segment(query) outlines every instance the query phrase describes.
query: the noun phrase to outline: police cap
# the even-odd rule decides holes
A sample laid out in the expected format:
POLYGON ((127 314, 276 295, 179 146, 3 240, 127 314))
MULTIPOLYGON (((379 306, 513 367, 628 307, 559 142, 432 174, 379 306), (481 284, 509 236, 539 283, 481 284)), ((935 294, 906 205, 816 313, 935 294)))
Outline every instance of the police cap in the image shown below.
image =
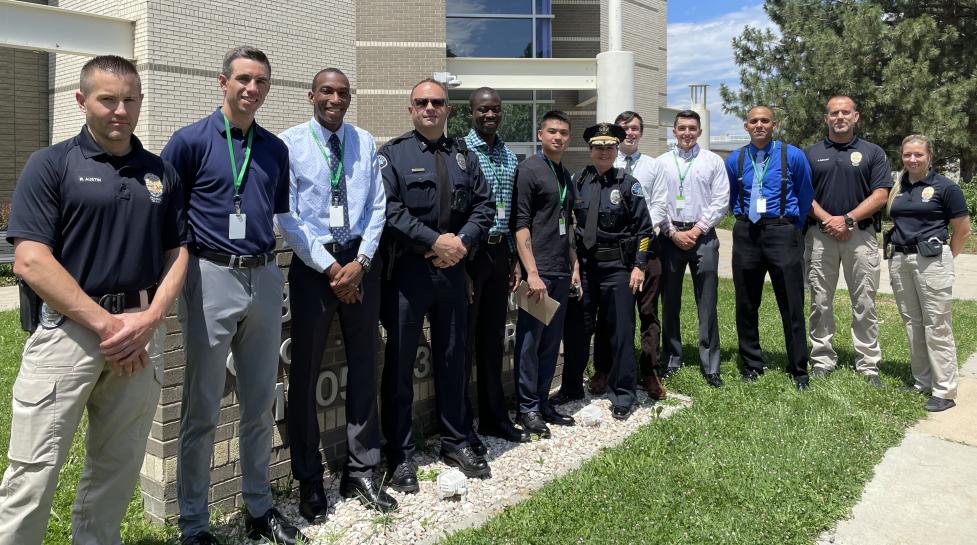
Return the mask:
POLYGON ((584 130, 583 137, 590 145, 616 145, 625 139, 626 133, 624 129, 616 124, 606 123, 599 123, 584 130))

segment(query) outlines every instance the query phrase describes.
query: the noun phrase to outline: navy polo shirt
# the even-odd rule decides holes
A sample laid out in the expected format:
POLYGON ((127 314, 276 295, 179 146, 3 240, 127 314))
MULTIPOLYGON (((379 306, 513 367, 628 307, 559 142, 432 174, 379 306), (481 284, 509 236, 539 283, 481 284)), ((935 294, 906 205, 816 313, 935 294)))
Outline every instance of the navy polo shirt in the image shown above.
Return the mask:
POLYGON ((812 182, 814 189, 814 197, 820 206, 831 215, 840 216, 852 211, 876 189, 893 187, 888 159, 882 148, 870 142, 855 137, 850 142, 842 144, 826 139, 811 146, 805 151, 812 170, 812 182))
POLYGON ((936 237, 943 241, 949 240, 948 228, 949 220, 970 215, 962 189, 950 179, 931 171, 924 179, 914 183, 909 182, 908 174, 904 174, 898 187, 893 191, 899 191, 892 202, 890 213, 894 223, 891 242, 900 245, 912 245, 936 237))
POLYGON ((94 296, 151 287, 160 280, 165 262, 165 252, 187 243, 181 184, 175 170, 158 156, 146 151, 135 136, 131 137, 132 150, 126 156, 113 156, 104 152, 94 140, 87 128, 83 127, 77 136, 33 153, 24 168, 15 188, 7 235, 8 240, 22 239, 42 243, 50 247, 54 256, 86 293, 94 296))
MULTIPOLYGON (((192 249, 206 250, 235 255, 258 255, 273 251, 276 245, 273 223, 274 214, 289 212, 289 168, 287 147, 278 137, 253 122, 250 130, 254 131, 250 161, 240 189, 241 212, 246 215, 246 238, 233 240, 229 239, 229 216, 235 212, 233 175, 226 141, 223 115, 219 107, 213 114, 175 132, 160 155, 174 165, 183 183, 189 227, 189 243, 192 249)), ((232 126, 231 137, 235 158, 239 168, 245 156, 246 134, 232 126)))
MULTIPOLYGON (((811 184, 811 168, 803 151, 794 146, 777 141, 772 141, 763 148, 767 156, 768 166, 762 181, 761 193, 766 200, 766 212, 760 215, 765 218, 787 217, 793 219, 798 228, 803 227, 813 202, 813 188, 811 184), (788 178, 785 209, 782 213, 780 209, 781 193, 781 145, 787 145, 788 178)), ((750 157, 755 157, 759 149, 751 143, 732 152, 726 160, 726 168, 730 183, 730 209, 735 216, 745 216, 749 214, 754 176, 750 157), (750 155, 743 158, 743 173, 738 173, 739 156, 746 150, 750 155), (740 194, 742 190, 742 208, 740 194)))

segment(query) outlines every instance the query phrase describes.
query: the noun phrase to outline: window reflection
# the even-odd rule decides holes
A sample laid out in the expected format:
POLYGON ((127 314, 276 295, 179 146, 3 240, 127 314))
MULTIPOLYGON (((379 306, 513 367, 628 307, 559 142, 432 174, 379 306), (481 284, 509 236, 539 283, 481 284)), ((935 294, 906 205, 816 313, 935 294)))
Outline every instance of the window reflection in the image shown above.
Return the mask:
MULTIPOLYGON (((447 0, 446 5, 447 15, 462 14, 488 13, 497 14, 532 14, 533 6, 533 0, 447 0)), ((541 0, 536 0, 538 6, 541 0)), ((546 0, 546 4, 550 3, 546 0)), ((537 13, 540 13, 537 8, 537 13)))
POLYGON ((533 57, 533 31, 531 19, 449 18, 447 22, 447 57, 484 57, 529 58, 533 57))

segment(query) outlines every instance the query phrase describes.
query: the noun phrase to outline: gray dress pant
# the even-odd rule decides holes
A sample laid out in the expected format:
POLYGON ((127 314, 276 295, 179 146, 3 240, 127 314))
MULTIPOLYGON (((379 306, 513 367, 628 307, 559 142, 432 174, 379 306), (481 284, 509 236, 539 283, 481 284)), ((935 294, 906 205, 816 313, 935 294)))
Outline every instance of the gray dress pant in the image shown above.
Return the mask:
POLYGON ((279 367, 284 279, 282 272, 275 263, 253 268, 229 268, 191 255, 186 279, 178 304, 178 311, 183 330, 186 361, 177 472, 178 500, 180 509, 179 526, 184 536, 208 530, 208 497, 214 440, 228 371, 228 353, 232 353, 240 411, 239 430, 239 448, 243 498, 251 516, 263 516, 272 506, 272 494, 268 476, 274 421, 272 411, 279 367))
POLYGON ((662 287, 663 361, 669 368, 677 369, 682 366, 681 305, 686 266, 690 269, 698 315, 699 331, 698 349, 701 373, 706 374, 720 373, 720 345, 717 308, 719 242, 714 229, 707 234, 701 235, 694 247, 688 250, 682 250, 666 237, 662 237, 661 248, 661 257, 663 274, 662 287))

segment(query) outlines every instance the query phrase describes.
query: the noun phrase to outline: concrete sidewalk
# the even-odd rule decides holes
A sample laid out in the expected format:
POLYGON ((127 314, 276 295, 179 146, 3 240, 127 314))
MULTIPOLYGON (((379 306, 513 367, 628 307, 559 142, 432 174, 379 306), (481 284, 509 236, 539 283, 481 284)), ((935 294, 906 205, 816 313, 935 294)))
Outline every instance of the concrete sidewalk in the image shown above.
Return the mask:
MULTIPOLYGON (((954 259, 955 274, 956 276, 953 288, 954 299, 977 300, 977 273, 977 255, 961 254, 954 259)), ((717 235, 720 241, 719 275, 723 278, 732 278, 732 234, 730 230, 717 229, 717 235)), ((892 294, 888 271, 888 262, 882 260, 879 287, 879 293, 892 294)), ((838 269, 840 275, 838 289, 847 289, 843 274, 838 269)), ((769 283, 769 274, 766 279, 769 283)))
POLYGON ((15 309, 19 308, 19 295, 17 286, 7 286, 5 287, 0 287, 0 311, 15 309))
POLYGON ((977 419, 977 353, 962 368, 956 407, 941 413, 932 414, 909 430, 901 445, 889 450, 875 470, 875 475, 865 488, 861 500, 853 509, 850 518, 839 522, 834 529, 823 534, 818 541, 818 545, 911 545, 929 543, 944 545, 972 545, 977 542, 977 419))

